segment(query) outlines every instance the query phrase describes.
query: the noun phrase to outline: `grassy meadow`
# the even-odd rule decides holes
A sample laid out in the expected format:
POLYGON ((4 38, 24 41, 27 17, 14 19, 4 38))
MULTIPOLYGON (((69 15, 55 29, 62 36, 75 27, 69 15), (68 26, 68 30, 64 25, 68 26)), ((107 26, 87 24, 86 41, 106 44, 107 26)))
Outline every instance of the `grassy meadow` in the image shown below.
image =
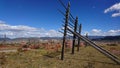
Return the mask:
MULTIPOLYGON (((80 51, 78 53, 76 50, 78 49, 75 49, 75 53, 74 55, 71 54, 71 50, 69 49, 67 49, 65 53, 65 57, 64 60, 60 60, 60 50, 56 52, 46 50, 41 48, 42 49, 34 49, 27 51, 20 52, 22 51, 15 52, 5 53, 0 53, 0 68, 120 68, 120 65, 118 65, 107 57, 102 54, 95 49, 90 46, 86 46, 88 47, 80 47, 80 51)), ((120 45, 118 46, 110 46, 104 45, 106 46, 101 46, 104 48, 108 50, 111 48, 120 49, 120 45)), ((119 58, 120 58, 120 54, 116 54, 119 58)))

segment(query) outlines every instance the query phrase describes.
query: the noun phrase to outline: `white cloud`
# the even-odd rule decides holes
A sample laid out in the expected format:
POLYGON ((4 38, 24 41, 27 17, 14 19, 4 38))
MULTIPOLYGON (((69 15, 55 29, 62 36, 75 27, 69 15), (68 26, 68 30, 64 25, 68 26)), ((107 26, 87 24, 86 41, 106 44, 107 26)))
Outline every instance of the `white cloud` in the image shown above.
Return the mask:
POLYGON ((112 14, 112 17, 115 17, 120 16, 120 12, 118 13, 116 13, 112 14))
POLYGON ((89 33, 92 35, 97 35, 95 36, 101 35, 101 32, 103 32, 99 29, 92 29, 89 33))
POLYGON ((120 35, 120 30, 109 30, 107 34, 110 35, 120 35))
POLYGON ((120 35, 120 29, 116 30, 113 30, 103 31, 99 29, 92 29, 92 30, 88 32, 87 30, 85 33, 87 32, 89 34, 87 35, 98 36, 111 36, 120 35))
POLYGON ((9 36, 10 38, 23 37, 56 37, 61 36, 63 35, 55 30, 46 30, 43 28, 39 28, 41 29, 37 28, 23 25, 14 25, 16 26, 6 24, 1 21, 0 22, 0 35, 2 35, 6 34, 8 38, 9 36))
POLYGON ((101 30, 96 29, 92 29, 92 32, 97 33, 101 32, 101 30))
POLYGON ((120 31, 120 30, 110 30, 107 32, 114 33, 119 33, 120 31))
POLYGON ((120 3, 117 3, 115 4, 110 7, 106 9, 105 9, 104 13, 107 13, 112 11, 116 11, 116 13, 114 13, 113 12, 112 17, 115 17, 120 16, 120 3))

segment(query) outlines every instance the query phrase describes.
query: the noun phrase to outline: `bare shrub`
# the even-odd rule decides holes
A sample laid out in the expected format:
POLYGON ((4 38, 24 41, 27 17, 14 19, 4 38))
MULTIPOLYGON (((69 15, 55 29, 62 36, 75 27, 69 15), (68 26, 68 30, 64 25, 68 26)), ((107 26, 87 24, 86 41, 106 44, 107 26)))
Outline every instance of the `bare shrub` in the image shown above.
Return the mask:
POLYGON ((106 44, 109 46, 119 46, 116 44, 106 44))
POLYGON ((4 52, 0 54, 0 65, 4 65, 6 63, 6 59, 5 54, 4 52))

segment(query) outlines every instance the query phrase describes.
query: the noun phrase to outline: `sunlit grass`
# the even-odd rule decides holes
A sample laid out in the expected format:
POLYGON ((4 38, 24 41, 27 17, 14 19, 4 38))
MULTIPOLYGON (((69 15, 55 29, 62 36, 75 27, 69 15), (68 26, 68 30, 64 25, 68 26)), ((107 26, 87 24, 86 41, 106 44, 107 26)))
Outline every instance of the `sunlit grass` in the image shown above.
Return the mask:
MULTIPOLYGON (((120 65, 118 65, 107 57, 102 54, 98 51, 90 46, 86 47, 80 47, 80 51, 78 53, 76 50, 78 49, 75 49, 75 53, 74 55, 71 54, 71 50, 66 51, 65 56, 63 57, 65 57, 63 61, 61 60, 60 59, 60 51, 56 52, 50 51, 43 49, 39 49, 22 52, 8 53, 4 53, 5 54, 4 59, 7 61, 4 61, 4 64, 1 64, 0 67, 5 68, 119 68, 120 66, 120 65)), ((120 49, 119 47, 120 47, 120 46, 106 46, 104 48, 109 50, 110 47, 115 47, 116 49, 120 49)), ((2 53, 0 53, 0 57, 2 54, 2 53)), ((118 55, 116 56, 120 57, 120 55, 118 55)))

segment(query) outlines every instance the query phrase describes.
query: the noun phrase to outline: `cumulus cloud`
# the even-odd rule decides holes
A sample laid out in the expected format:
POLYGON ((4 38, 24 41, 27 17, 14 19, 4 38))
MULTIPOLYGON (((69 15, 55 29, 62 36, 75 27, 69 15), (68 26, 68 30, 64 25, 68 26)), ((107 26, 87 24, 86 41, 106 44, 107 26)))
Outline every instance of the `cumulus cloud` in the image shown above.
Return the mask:
POLYGON ((32 30, 33 31, 37 29, 32 27, 21 25, 14 26, 6 24, 0 24, 0 30, 4 30, 13 31, 24 31, 22 30, 27 31, 32 30))
POLYGON ((0 21, 0 34, 1 36, 5 34, 6 34, 6 36, 11 38, 24 37, 55 37, 62 36, 62 34, 55 30, 50 29, 52 30, 46 30, 43 28, 37 28, 23 25, 15 25, 15 26, 3 23, 4 22, 0 21))
POLYGON ((109 30, 107 34, 112 35, 120 35, 120 30, 109 30))
POLYGON ((92 32, 97 33, 101 32, 100 28, 99 30, 97 29, 92 29, 92 32))
POLYGON ((95 36, 111 36, 120 35, 120 29, 116 30, 113 30, 103 31, 99 29, 93 29, 90 31, 86 31, 85 34, 86 32, 90 35, 95 36))
POLYGON ((112 14, 112 17, 115 17, 120 16, 120 12, 118 13, 116 13, 112 14))
POLYGON ((102 31, 99 29, 92 29, 89 33, 92 35, 100 35, 102 31))
POLYGON ((110 30, 107 32, 114 33, 119 33, 120 31, 120 30, 110 30))
POLYGON ((113 13, 112 16, 113 17, 115 17, 120 16, 120 3, 117 3, 115 4, 110 7, 106 9, 105 9, 104 13, 109 13, 107 12, 115 11, 117 13, 113 13))

